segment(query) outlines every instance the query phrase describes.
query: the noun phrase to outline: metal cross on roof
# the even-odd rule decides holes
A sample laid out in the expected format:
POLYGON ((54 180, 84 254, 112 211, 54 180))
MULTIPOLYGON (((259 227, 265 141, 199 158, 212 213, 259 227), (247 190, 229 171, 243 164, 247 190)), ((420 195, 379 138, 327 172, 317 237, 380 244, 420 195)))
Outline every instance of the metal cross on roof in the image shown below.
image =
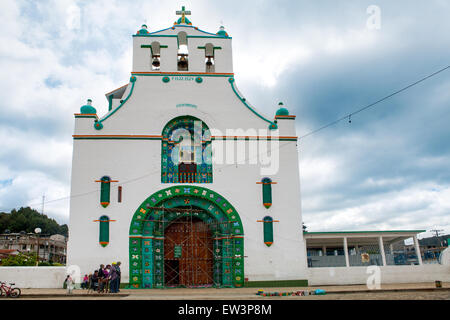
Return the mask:
POLYGON ((185 15, 191 15, 191 11, 187 11, 185 10, 185 6, 182 6, 182 10, 180 11, 176 11, 176 15, 181 15, 181 23, 185 23, 185 15))

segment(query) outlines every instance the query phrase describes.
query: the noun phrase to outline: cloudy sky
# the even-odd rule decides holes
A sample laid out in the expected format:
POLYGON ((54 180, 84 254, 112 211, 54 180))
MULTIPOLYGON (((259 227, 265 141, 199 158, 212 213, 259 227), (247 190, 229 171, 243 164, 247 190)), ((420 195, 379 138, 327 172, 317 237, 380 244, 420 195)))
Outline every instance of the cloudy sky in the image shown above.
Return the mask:
MULTIPOLYGON (((151 32, 168 27, 176 20, 175 11, 183 5, 192 11, 191 22, 205 31, 216 32, 221 24, 233 38, 234 70, 240 91, 264 114, 273 115, 280 100, 297 116, 297 132, 300 137, 414 82, 450 64, 450 2, 445 0, 413 1, 324 1, 224 1, 78 0, 0 0, 0 212, 28 204, 41 211, 42 197, 45 193, 45 213, 62 223, 68 223, 73 124, 73 115, 88 98, 92 98, 100 116, 108 110, 104 93, 127 83, 131 69, 132 36, 145 21, 151 32), (379 10, 370 10, 374 4, 379 10)), ((369 109, 324 130, 299 141, 303 215, 304 221, 310 231, 416 229, 442 229, 450 233, 450 69, 369 109)))

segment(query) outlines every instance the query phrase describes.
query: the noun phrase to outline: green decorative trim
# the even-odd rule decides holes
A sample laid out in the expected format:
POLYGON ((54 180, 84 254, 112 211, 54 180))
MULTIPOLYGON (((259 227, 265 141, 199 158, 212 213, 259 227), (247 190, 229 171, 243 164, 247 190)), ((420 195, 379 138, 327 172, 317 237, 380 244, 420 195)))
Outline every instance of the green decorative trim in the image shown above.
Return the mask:
POLYGON ((166 75, 173 76, 186 76, 193 77, 197 76, 206 77, 233 77, 233 75, 216 74, 210 73, 212 74, 208 74, 184 73, 172 73, 174 74, 166 73, 163 74, 159 73, 147 73, 143 74, 137 73, 132 72, 132 75, 137 76, 168 76, 166 75))
POLYGON ((304 279, 306 280, 284 280, 262 281, 249 281, 245 282, 244 287, 260 287, 258 288, 267 287, 307 287, 308 285, 308 280, 304 279))
POLYGON ((363 234, 370 233, 419 233, 426 232, 426 230, 388 230, 386 231, 349 231, 321 232, 304 232, 304 234, 335 234, 354 233, 356 234, 361 233, 365 233, 363 234))
MULTIPOLYGON (((204 46, 199 46, 196 48, 201 49, 206 49, 206 47, 204 46)), ((218 49, 222 49, 222 47, 213 47, 214 50, 218 49)))
POLYGON ((100 179, 101 181, 100 201, 100 204, 105 208, 109 205, 110 201, 110 188, 111 182, 110 184, 111 179, 109 177, 105 176, 100 179))
POLYGON ((75 118, 92 118, 96 119, 98 117, 95 115, 75 115, 75 118))
POLYGON ((94 127, 95 129, 100 130, 104 127, 103 126, 102 122, 109 118, 111 116, 116 112, 128 101, 132 94, 134 89, 135 84, 137 80, 138 79, 134 76, 133 75, 130 79, 130 81, 132 84, 132 86, 128 95, 121 103, 121 104, 112 111, 107 115, 103 118, 95 122, 94 127))
POLYGON ((185 103, 181 104, 177 104, 176 106, 177 108, 182 107, 198 108, 197 107, 197 105, 196 105, 185 103))
MULTIPOLYGON (((150 45, 141 45, 141 48, 150 48, 151 50, 152 46, 150 45)), ((160 45, 160 48, 168 48, 168 46, 166 45, 160 45)))
POLYGON ((203 81, 202 77, 196 77, 195 80, 197 83, 202 83, 203 81))
POLYGON ((150 34, 146 35, 133 35, 133 37, 139 36, 150 37, 177 37, 177 35, 157 35, 150 34))
POLYGON ((170 78, 168 76, 164 76, 162 79, 163 82, 166 83, 170 82, 170 78))
MULTIPOLYGON (((205 38, 224 39, 232 39, 232 37, 216 36, 198 36, 188 35, 187 38, 205 38)), ((160 35, 146 34, 142 34, 136 35, 138 34, 132 36, 135 37, 177 37, 177 35, 160 35)))
POLYGON ((94 128, 98 130, 101 130, 103 128, 103 124, 97 120, 94 122, 94 128))
POLYGON ((164 231, 170 222, 180 217, 192 215, 216 227, 212 231, 214 239, 214 259, 213 266, 214 282, 220 286, 239 287, 244 286, 244 234, 242 222, 234 207, 223 197, 210 189, 189 185, 181 185, 164 189, 154 193, 149 197, 138 207, 131 220, 129 237, 130 271, 130 288, 164 288, 164 231), (205 212, 195 213, 167 212, 157 211, 149 208, 156 207, 172 208, 181 207, 190 207, 193 206, 202 208, 205 212))
POLYGON ((188 36, 188 38, 207 38, 222 39, 232 39, 232 37, 215 36, 198 36, 190 35, 192 36, 188 36))
POLYGON ((74 140, 157 140, 159 141, 163 138, 159 137, 138 137, 140 136, 134 137, 108 137, 96 136, 93 136, 89 137, 74 137, 74 140))
POLYGON ((296 141, 299 139, 295 137, 272 137, 268 136, 270 137, 223 137, 225 138, 217 137, 212 137, 211 140, 244 140, 248 141, 257 140, 265 140, 269 141, 273 140, 286 141, 296 141))
POLYGON ((240 101, 251 111, 260 118, 265 121, 269 123, 269 129, 272 130, 277 129, 278 127, 276 123, 267 119, 254 110, 246 101, 246 99, 240 96, 237 91, 235 87, 235 82, 234 78, 229 78, 229 80, 228 80, 231 86, 233 91, 240 101))
POLYGON ((217 34, 213 33, 207 32, 203 30, 202 30, 195 26, 191 25, 174 25, 168 28, 163 29, 156 31, 150 33, 152 34, 156 34, 161 32, 166 31, 170 29, 174 30, 176 28, 180 28, 178 27, 185 28, 194 28, 194 29, 207 34, 214 36, 217 34))
MULTIPOLYGON (((141 48, 149 48, 151 52, 152 58, 153 56, 153 52, 152 45, 141 45, 141 48)), ((162 49, 164 48, 168 48, 168 46, 166 45, 162 45, 158 46, 162 49)))
POLYGON ((108 96, 108 111, 111 111, 112 107, 112 104, 114 95, 112 94, 108 96))
POLYGON ((205 163, 211 156, 211 145, 210 132, 208 127, 204 122, 197 118, 192 116, 181 116, 173 119, 166 124, 162 132, 161 155, 161 183, 177 183, 181 181, 183 183, 187 182, 198 183, 213 183, 213 174, 212 163, 205 163), (177 148, 173 143, 169 143, 173 131, 179 128, 187 129, 191 134, 195 135, 198 141, 202 141, 201 145, 195 147, 195 161, 197 165, 196 171, 189 174, 179 173, 178 168, 180 166, 172 161, 172 152, 177 152, 177 148), (196 132, 194 125, 194 121, 200 121, 202 124, 201 132, 196 132), (203 158, 204 154, 208 159, 203 158))
POLYGON ((275 122, 277 122, 277 120, 295 120, 297 119, 293 116, 275 116, 275 120, 276 118, 275 122))
POLYGON ((271 179, 266 177, 262 179, 262 183, 263 201, 263 205, 268 209, 271 207, 272 203, 272 188, 271 184, 272 180, 271 179))
POLYGON ((106 247, 109 243, 109 220, 110 220, 108 216, 103 216, 99 218, 99 242, 102 247, 106 247))
MULTIPOLYGON (((120 136, 96 136, 74 136, 73 139, 76 140, 158 140, 162 140, 162 137, 132 136, 128 136, 124 137, 120 136)), ((281 138, 274 137, 270 138, 250 137, 229 137, 223 138, 211 137, 211 141, 218 140, 243 140, 247 141, 258 140, 264 140, 271 141, 269 140, 290 141, 297 141, 297 138, 285 138, 281 137, 281 138)))
POLYGON ((273 243, 274 239, 273 238, 273 218, 269 216, 265 216, 263 220, 263 230, 264 238, 264 242, 269 248, 273 243))

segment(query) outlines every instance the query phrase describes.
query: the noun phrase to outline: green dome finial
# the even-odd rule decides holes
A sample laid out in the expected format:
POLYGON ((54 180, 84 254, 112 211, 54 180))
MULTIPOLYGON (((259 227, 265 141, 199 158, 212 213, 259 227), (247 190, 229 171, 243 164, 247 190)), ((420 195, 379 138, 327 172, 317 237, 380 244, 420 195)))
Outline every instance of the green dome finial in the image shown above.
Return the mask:
POLYGON ((89 99, 87 100, 87 104, 82 106, 80 109, 80 113, 83 114, 95 114, 97 113, 95 108, 92 105, 92 101, 93 100, 89 99))
POLYGON ((144 24, 140 27, 142 28, 136 33, 139 35, 143 34, 144 35, 149 34, 148 30, 147 30, 148 28, 146 24, 144 24))
POLYGON ((289 115, 289 112, 287 108, 285 108, 283 102, 279 102, 278 105, 281 107, 277 110, 276 115, 277 116, 285 116, 289 115))
POLYGON ((221 26, 219 31, 216 34, 223 37, 228 37, 228 34, 225 30, 224 26, 221 26))

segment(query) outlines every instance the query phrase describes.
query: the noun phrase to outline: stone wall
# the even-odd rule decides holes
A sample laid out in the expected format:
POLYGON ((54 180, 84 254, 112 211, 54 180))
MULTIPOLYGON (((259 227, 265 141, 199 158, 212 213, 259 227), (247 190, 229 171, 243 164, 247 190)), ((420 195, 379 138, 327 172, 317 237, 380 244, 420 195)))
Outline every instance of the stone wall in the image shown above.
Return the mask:
POLYGON ((22 289, 27 288, 63 288, 63 283, 66 277, 66 267, 0 267, 0 281, 8 283, 15 283, 15 286, 22 289))

